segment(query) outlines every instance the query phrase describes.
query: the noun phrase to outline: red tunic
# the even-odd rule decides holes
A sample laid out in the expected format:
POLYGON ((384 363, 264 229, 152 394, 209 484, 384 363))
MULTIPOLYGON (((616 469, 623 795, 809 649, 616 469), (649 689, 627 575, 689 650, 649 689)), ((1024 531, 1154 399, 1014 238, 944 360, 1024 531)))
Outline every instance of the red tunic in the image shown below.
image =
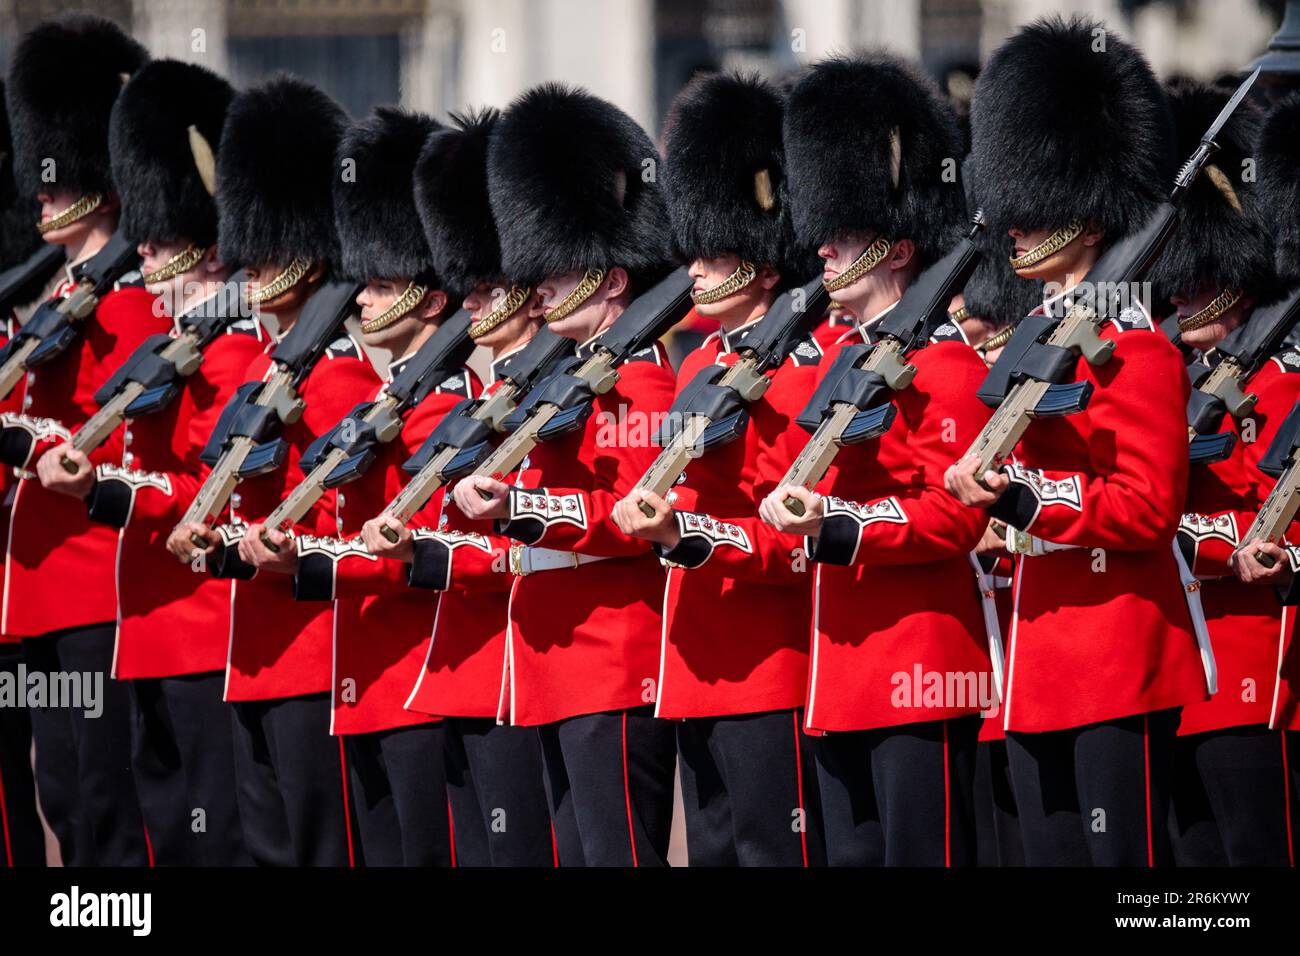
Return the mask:
MULTIPOLYGON (((84 501, 44 489, 31 471, 19 482, 11 515, 1 631, 15 637, 31 637, 60 630, 114 621, 118 611, 114 576, 119 531, 89 519, 84 501)), ((97 410, 94 394, 147 336, 167 331, 172 323, 156 306, 156 299, 140 285, 120 285, 101 299, 92 315, 83 320, 79 336, 67 351, 28 373, 23 403, 25 424, 38 436, 24 466, 31 468, 45 451, 62 441, 97 410)), ((120 429, 89 457, 93 465, 122 461, 122 438, 120 429)), ((60 295, 73 287, 64 285, 60 295)))
MULTIPOLYGON (((669 566, 656 715, 668 718, 745 714, 802 706, 807 689, 808 631, 812 608, 812 573, 799 541, 775 531, 757 516, 757 503, 775 489, 809 436, 793 422, 814 390, 822 350, 811 336, 776 371, 767 373, 771 383, 765 394, 748 408, 750 419, 743 438, 711 451, 687 469, 676 488, 675 519, 683 538, 677 547, 660 555, 669 566)), ((734 365, 740 344, 758 326, 758 320, 741 329, 712 335, 685 360, 679 374, 679 391, 687 386, 699 371, 711 365, 734 365)))
MULTIPOLYGON (((0 466, 0 550, 0 555, 7 553, 12 497, 16 490, 17 481, 12 468, 0 466)), ((0 402, 0 414, 20 412, 22 403, 22 388, 18 387, 0 402)), ((16 319, 12 315, 7 317, 0 326, 0 347, 6 344, 12 336, 11 331, 16 325, 16 319)), ((0 643, 12 643, 20 640, 0 630, 0 643)), ((3 583, 7 561, 0 565, 0 594, 3 594, 3 583)))
POLYGON ((500 529, 513 539, 529 545, 607 559, 517 577, 511 594, 508 642, 508 712, 513 725, 538 725, 578 715, 653 704, 657 685, 664 573, 648 542, 623 535, 609 518, 613 508, 649 467, 658 451, 647 439, 670 406, 675 381, 661 346, 640 352, 619 369, 619 382, 597 400, 584 428, 537 446, 521 471, 520 485, 509 494, 509 516, 500 529))
POLYGON ((1188 468, 1186 403, 1190 386, 1179 353, 1145 316, 1127 312, 1104 327, 1101 338, 1117 343, 1110 361, 1094 368, 1080 358, 1075 377, 1095 385, 1087 410, 1074 415, 1035 422, 1026 433, 1010 472, 1013 483, 989 512, 1024 532, 1067 549, 1020 559, 1016 572, 1014 613, 1009 641, 1004 726, 1008 731, 1056 731, 1206 700, 1206 680, 1172 545, 1186 499, 1188 468))
MULTIPOLYGON (((293 586, 298 600, 336 600, 333 631, 332 734, 366 733, 431 722, 429 716, 403 709, 420 672, 439 608, 438 598, 408 587, 405 565, 372 556, 358 536, 362 524, 377 514, 402 489, 407 477, 400 467, 417 449, 450 408, 463 399, 477 396, 479 380, 466 368, 445 381, 407 413, 400 438, 381 447, 376 460, 361 478, 338 489, 337 529, 332 536, 300 538, 298 571, 293 586)), ((436 522, 442 496, 440 492, 412 519, 416 527, 436 522)), ((400 369, 400 362, 389 369, 389 382, 400 369)))
MULTIPOLYGON (((943 476, 948 466, 973 440, 991 413, 974 395, 988 369, 950 322, 928 344, 908 357, 917 370, 911 386, 894 395, 898 413, 892 426, 881 438, 844 448, 821 485, 825 514, 819 538, 808 545, 816 566, 813 643, 805 727, 814 732, 862 730, 978 714, 993 696, 989 652, 978 588, 970 557, 988 522, 985 513, 956 502, 944 489, 943 476)), ((823 361, 823 369, 831 368, 838 346, 823 361)))
POLYGON ((1290 621, 1271 589, 1243 584, 1230 570, 1228 561, 1257 514, 1273 483, 1256 468, 1288 412, 1300 397, 1300 351, 1290 350, 1271 360, 1245 384, 1258 398, 1255 408, 1242 423, 1227 415, 1221 430, 1238 436, 1230 459, 1191 470, 1187 510, 1177 536, 1188 564, 1203 583, 1200 592, 1217 668, 1218 692, 1208 701, 1185 705, 1178 733, 1185 735, 1245 725, 1268 723, 1274 706, 1280 650, 1290 621))
POLYGON ((814 331, 813 336, 825 353, 842 338, 857 327, 857 321, 850 315, 840 310, 830 311, 814 331))
MULTIPOLYGON (((323 692, 331 687, 332 606, 293 600, 291 581, 284 575, 269 573, 234 583, 225 698, 232 701, 284 698, 323 692)), ((283 467, 241 482, 230 504, 231 523, 263 519, 304 476, 297 462, 311 442, 335 425, 349 410, 374 392, 380 379, 356 341, 347 335, 335 341, 307 376, 299 393, 307 406, 302 418, 282 432, 290 447, 283 467)), ((303 521, 302 529, 324 535, 336 529, 336 495, 329 491, 303 521)), ((264 379, 272 364, 267 353, 252 361, 244 380, 264 379)))
POLYGON ((126 422, 120 464, 99 464, 96 484, 87 501, 92 519, 121 530, 117 560, 118 626, 114 675, 122 679, 164 677, 221 670, 225 667, 230 624, 231 581, 219 580, 175 559, 164 544, 209 470, 198 457, 227 400, 243 381, 248 364, 263 350, 267 338, 256 319, 240 319, 206 347, 200 369, 184 381, 180 393, 161 411, 126 422))

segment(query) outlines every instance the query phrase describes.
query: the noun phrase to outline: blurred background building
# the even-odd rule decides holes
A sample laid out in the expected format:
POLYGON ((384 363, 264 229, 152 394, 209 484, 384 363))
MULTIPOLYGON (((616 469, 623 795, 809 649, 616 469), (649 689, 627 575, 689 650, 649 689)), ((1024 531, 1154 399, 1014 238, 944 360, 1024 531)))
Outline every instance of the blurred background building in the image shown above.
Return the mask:
POLYGON ((699 69, 741 67, 778 77, 829 53, 884 46, 917 61, 954 95, 967 95, 980 61, 1017 26, 1043 14, 1081 12, 1098 17, 1139 43, 1161 75, 1186 74, 1209 79, 1240 69, 1262 51, 1280 22, 1283 0, 79 0, 0 0, 0 69, 6 69, 16 39, 31 25, 64 10, 87 10, 109 16, 126 26, 157 55, 200 61, 244 86, 278 70, 290 70, 320 84, 356 115, 377 103, 392 102, 439 114, 470 105, 504 105, 515 95, 543 79, 582 84, 621 105, 648 129, 657 131, 674 93, 699 69))

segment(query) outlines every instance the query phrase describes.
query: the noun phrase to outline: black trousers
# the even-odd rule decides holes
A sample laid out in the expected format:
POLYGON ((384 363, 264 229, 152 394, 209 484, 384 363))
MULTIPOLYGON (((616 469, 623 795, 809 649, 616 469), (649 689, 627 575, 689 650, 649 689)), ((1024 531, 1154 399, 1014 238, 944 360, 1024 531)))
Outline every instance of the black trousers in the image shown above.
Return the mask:
POLYGON ((238 808, 246 846, 255 864, 280 866, 347 866, 353 864, 354 844, 349 820, 347 783, 342 740, 329 734, 331 701, 328 692, 291 698, 261 701, 241 701, 232 703, 235 768, 238 808))
POLYGON ((1180 712, 1178 708, 1046 733, 1007 733, 1007 749, 1024 844, 1026 864, 1030 866, 1148 866, 1168 864, 1172 857, 1166 824, 1173 774, 1173 752, 1180 712))
POLYGON ((445 718, 445 731, 447 787, 451 802, 457 866, 512 866, 553 867, 555 851, 545 786, 540 742, 535 728, 502 726, 490 718, 445 718))
POLYGON ((672 724, 654 717, 652 706, 578 716, 539 727, 545 774, 544 779, 554 827, 560 866, 666 866, 671 823, 676 749, 672 724))
POLYGON ((1289 790, 1282 733, 1260 725, 1230 728, 1177 738, 1174 754, 1174 778, 1170 830, 1175 860, 1178 866, 1285 866, 1291 863, 1289 790))
POLYGON ((819 800, 815 777, 812 739, 802 732, 802 708, 755 714, 686 719, 677 723, 676 734, 687 837, 688 858, 691 866, 797 866, 824 865, 825 853, 819 800))
POLYGON ((424 724, 384 731, 344 736, 362 857, 367 866, 447 867, 453 864, 451 831, 443 757, 443 727, 438 724, 424 724))
POLYGON ((1010 774, 1005 739, 978 742, 974 785, 978 865, 982 867, 1024 866, 1024 852, 1010 774))
POLYGON ((222 700, 224 672, 209 673, 128 681, 132 703, 132 762, 137 792, 149 835, 155 865, 228 866, 248 865, 252 861, 245 848, 236 799, 233 741, 227 704, 222 700))
POLYGON ((921 722, 886 728, 828 734, 816 739, 816 768, 825 825, 828 863, 834 866, 974 866, 976 861, 973 784, 980 716, 972 715, 948 720, 921 722))
MULTIPOLYGON (((31 760, 32 737, 30 715, 25 707, 5 707, 0 709, 0 841, 0 867, 43 866, 45 862, 44 835, 36 807, 36 792, 31 760)), ((15 680, 22 647, 15 644, 0 644, 0 671, 15 680)))
POLYGON ((148 846, 131 767, 131 724, 128 688, 110 677, 115 638, 115 623, 106 623, 65 630, 23 641, 23 656, 29 672, 38 671, 50 677, 61 674, 92 680, 100 695, 97 715, 88 715, 86 707, 39 707, 31 709, 32 732, 36 749, 35 772, 41 809, 59 841, 64 865, 90 866, 148 865, 148 846))

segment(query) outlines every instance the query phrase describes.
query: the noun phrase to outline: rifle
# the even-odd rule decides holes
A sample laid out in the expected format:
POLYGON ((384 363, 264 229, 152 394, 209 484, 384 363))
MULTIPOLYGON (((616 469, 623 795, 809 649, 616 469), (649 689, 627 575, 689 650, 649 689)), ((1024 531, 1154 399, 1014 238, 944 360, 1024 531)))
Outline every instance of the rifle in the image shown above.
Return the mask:
MULTIPOLYGON (((909 386, 917 369, 904 359, 908 352, 925 342, 938 326, 949 319, 948 307, 953 297, 965 287, 981 256, 975 241, 985 225, 982 214, 977 210, 968 233, 951 250, 919 275, 893 309, 873 327, 877 342, 844 347, 796 422, 814 435, 794 461, 780 484, 797 485, 811 490, 825 474, 842 447, 875 439, 891 428, 896 412, 891 395, 909 386)), ((790 513, 801 517, 806 509, 798 499, 789 495, 782 503, 790 513)))
POLYGON ((62 246, 44 244, 24 261, 9 268, 0 274, 0 315, 6 315, 16 307, 31 301, 39 295, 66 260, 66 253, 62 246))
POLYGON ((1226 459, 1237 441, 1231 432, 1218 432, 1226 413, 1240 420, 1250 414, 1256 404, 1257 396, 1243 391, 1242 384, 1264 364, 1283 342, 1300 316, 1300 286, 1295 286, 1280 300, 1255 309, 1249 319, 1225 338, 1216 349, 1222 360, 1212 369, 1200 363, 1191 371, 1193 388, 1188 403, 1190 451, 1192 464, 1206 464, 1226 459))
MULTIPOLYGON (((662 496, 676 482, 690 460, 711 449, 733 441, 744 433, 749 417, 747 407, 761 398, 771 383, 765 372, 780 367, 826 310, 830 297, 820 276, 813 281, 781 294, 741 346, 736 361, 729 367, 712 365, 699 371, 674 402, 654 442, 663 449, 634 487, 662 496)), ((654 509, 643 501, 638 507, 648 517, 654 517, 654 509)))
POLYGON ((1178 224, 1177 204, 1219 147, 1213 140, 1246 95, 1259 73, 1258 68, 1237 90, 1207 130, 1194 153, 1180 168, 1169 196, 1161 202, 1140 230, 1112 244, 1083 279, 1083 293, 1072 300, 1063 318, 1028 316, 1022 322, 976 394, 996 411, 964 456, 977 458, 985 469, 999 468, 1017 444, 1033 419, 1071 415, 1086 408, 1091 396, 1092 383, 1069 381, 1079 355, 1094 366, 1106 363, 1114 353, 1115 341, 1101 339, 1097 331, 1108 318, 1119 313, 1126 290, 1149 271, 1178 224))
MULTIPOLYGON (((243 383, 225 407, 200 458, 213 468, 178 525, 213 522, 242 478, 272 471, 282 463, 287 449, 284 440, 277 435, 282 426, 298 422, 306 406, 296 391, 317 362, 351 311, 360 286, 354 282, 332 281, 319 288, 307 302, 299 319, 271 353, 271 372, 265 380, 243 383)), ((197 534, 190 536, 196 547, 207 548, 207 542, 197 534)))
MULTIPOLYGON (((467 332, 471 324, 470 311, 461 309, 442 323, 377 399, 357 405, 334 427, 315 441, 304 454, 300 464, 306 476, 267 517, 265 527, 286 531, 299 521, 327 490, 357 479, 366 472, 376 457, 378 446, 393 441, 403 431, 403 414, 422 400, 441 382, 460 369, 475 347, 467 332)), ((273 552, 280 551, 264 531, 260 540, 273 552)))
MULTIPOLYGON (((505 420, 537 383, 554 372, 556 364, 572 354, 576 343, 542 327, 511 363, 505 377, 490 396, 462 401, 445 415, 419 449, 402 467, 412 477, 382 512, 405 525, 424 506, 438 489, 473 470, 489 452, 492 437, 505 429, 505 420)), ((401 538, 397 532, 386 526, 380 530, 393 544, 401 538)))
MULTIPOLYGON (((219 290, 179 317, 180 333, 175 336, 163 333, 146 338, 95 394, 94 399, 100 407, 71 438, 73 449, 87 454, 100 446, 125 419, 155 413, 168 405, 179 393, 184 379, 192 375, 203 362, 203 352, 234 320, 244 317, 240 289, 243 273, 231 277, 219 290)), ((65 455, 60 463, 67 472, 76 475, 77 465, 65 455)))
POLYGON ((99 252, 73 270, 76 287, 66 296, 42 304, 0 352, 0 399, 6 398, 30 368, 52 359, 67 349, 76 338, 78 331, 76 323, 91 315, 100 300, 120 278, 139 267, 139 257, 135 249, 120 233, 115 233, 99 252))
MULTIPOLYGON (((506 428, 514 427, 510 435, 474 470, 473 475, 486 475, 499 479, 517 469, 536 445, 585 426, 596 397, 611 390, 619 379, 617 369, 632 354, 652 344, 684 317, 691 305, 692 280, 684 267, 676 270, 636 299, 594 342, 594 353, 587 358, 574 357, 528 395, 526 401, 506 419, 506 428)), ((479 488, 480 497, 490 501, 493 496, 479 488)))
MULTIPOLYGON (((1260 472, 1278 479, 1242 540, 1246 542, 1257 539, 1270 542, 1279 540, 1300 511, 1300 402, 1297 402, 1283 421, 1268 449, 1258 465, 1260 472)), ((1276 563, 1271 556, 1257 551, 1254 558, 1264 567, 1271 568, 1276 563)))

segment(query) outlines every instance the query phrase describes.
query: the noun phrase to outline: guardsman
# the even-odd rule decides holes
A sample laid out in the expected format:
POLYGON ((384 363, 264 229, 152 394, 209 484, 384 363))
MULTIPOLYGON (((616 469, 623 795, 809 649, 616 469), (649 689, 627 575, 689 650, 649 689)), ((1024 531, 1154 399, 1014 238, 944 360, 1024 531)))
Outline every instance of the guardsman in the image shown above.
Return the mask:
MULTIPOLYGON (((1154 865, 1168 857, 1167 814, 1179 707, 1206 699, 1207 681, 1173 539, 1185 502, 1188 467, 1186 403, 1189 388, 1180 358, 1134 295, 1132 304, 1107 319, 1099 334, 1116 345, 1111 360, 1095 369, 1080 358, 1074 375, 1093 384, 1091 401, 1083 413, 1031 423, 1013 462, 996 473, 965 457, 950 468, 945 481, 956 500, 985 509, 1025 541, 1017 571, 1002 719, 1028 865, 1154 865)), ((1044 310, 1059 316, 1104 247, 1140 227, 1172 185, 1170 116, 1163 92, 1140 53, 1093 21, 1054 18, 1030 24, 998 49, 981 75, 972 110, 972 162, 990 233, 1008 232, 1015 241, 1015 271, 1052 284, 1044 310)))
MULTIPOLYGON (((1184 706, 1176 748, 1171 828, 1175 858, 1179 865, 1287 865, 1289 858, 1287 789, 1282 734, 1268 729, 1277 671, 1279 639, 1285 625, 1283 609, 1267 589, 1247 586, 1234 577, 1228 563, 1273 483, 1255 467, 1300 394, 1300 351, 1286 348, 1240 385, 1259 400, 1242 420, 1226 414, 1221 429, 1237 436, 1229 459, 1191 468, 1187 505, 1176 538, 1188 566, 1201 582, 1200 596, 1215 656, 1219 690, 1209 701, 1184 706)), ((1182 345, 1196 350, 1196 362, 1213 367, 1218 343, 1278 293, 1269 223, 1275 214, 1264 210, 1250 165, 1262 120, 1261 112, 1249 102, 1238 108, 1215 139, 1220 148, 1207 174, 1199 178, 1180 206, 1181 226, 1150 275, 1159 296, 1175 306, 1182 345)), ((1204 131, 1227 103, 1229 91, 1184 81, 1167 90, 1175 121, 1177 153, 1191 155, 1204 131)))
MULTIPOLYGON (((671 813, 675 750, 671 725, 652 715, 658 671, 664 575, 648 542, 622 534, 609 518, 614 505, 642 475, 656 454, 646 437, 670 404, 674 377, 657 342, 620 367, 618 384, 598 398, 584 428, 537 446, 512 485, 484 475, 464 478, 454 487, 455 502, 468 518, 493 521, 514 542, 512 559, 519 572, 511 594, 504 716, 513 724, 539 727, 546 777, 560 865, 664 865, 671 813)), ((520 96, 497 124, 489 152, 489 183, 493 217, 501 226, 503 271, 538 290, 552 331, 578 341, 584 357, 639 291, 667 273, 672 260, 670 228, 655 169, 659 157, 647 135, 617 107, 581 91, 546 84, 520 96)))
MULTIPOLYGON (((37 466, 44 487, 86 500, 92 520, 121 530, 116 566, 131 572, 117 575, 118 629, 114 675, 129 682, 132 702, 133 770, 156 864, 236 865, 247 861, 235 798, 233 753, 228 710, 222 699, 230 616, 231 583, 200 574, 174 560, 162 546, 198 487, 202 466, 198 457, 219 413, 268 339, 253 317, 235 318, 204 351, 202 364, 163 411, 127 421, 119 460, 93 466, 87 456, 66 443, 46 452, 37 466), (193 813, 201 807, 204 826, 196 828, 193 813), (76 475, 64 470, 64 459, 77 465, 76 475)), ((171 60, 147 63, 127 84, 114 107, 110 139, 114 178, 123 205, 122 232, 140 248, 144 284, 174 318, 230 292, 231 268, 217 255, 217 209, 209 190, 215 181, 212 157, 234 91, 226 81, 202 67, 171 60)))
MULTIPOLYGON (((375 559, 359 536, 362 522, 379 511, 403 484, 402 466, 452 406, 479 393, 478 379, 465 367, 443 380, 406 414, 399 439, 384 444, 363 476, 338 490, 336 527, 319 536, 291 537, 254 521, 240 543, 241 555, 261 570, 290 573, 298 601, 335 601, 331 731, 345 742, 362 851, 368 866, 449 866, 453 860, 443 760, 443 729, 439 721, 403 707, 422 668, 426 645, 438 615, 439 603, 409 589, 397 565, 375 559), (273 552, 261 541, 264 530, 277 550, 273 552)), ((354 161, 355 177, 340 177, 334 184, 335 217, 342 249, 342 271, 367 284, 358 297, 363 344, 391 355, 385 382, 367 398, 376 400, 455 308, 446 283, 437 272, 412 199, 413 172, 424 141, 443 129, 430 117, 382 107, 347 129, 338 148, 338 162, 354 161)), ((438 499, 415 519, 424 525, 436 520, 438 499)))
MULTIPOLYGON (((224 699, 233 703, 236 784, 244 838, 255 863, 278 865, 346 865, 354 858, 347 811, 346 775, 342 743, 330 737, 332 608, 314 603, 296 603, 284 577, 273 573, 235 581, 224 699)), ((331 190, 342 169, 334 161, 347 118, 340 107, 318 88, 292 77, 280 77, 238 94, 230 105, 217 153, 218 251, 223 261, 240 263, 249 277, 248 302, 274 317, 280 336, 288 332, 311 296, 341 260, 331 190)), ((306 407, 300 420, 284 429, 288 457, 280 468, 242 481, 230 500, 225 525, 214 528, 186 521, 172 532, 166 546, 177 558, 197 567, 230 563, 211 560, 219 543, 236 540, 249 521, 264 517, 303 476, 297 462, 305 448, 375 390, 378 378, 357 341, 346 333, 331 344, 306 377, 298 393, 306 407), (191 542, 196 534, 210 544, 200 553, 191 542)), ((333 531, 335 496, 328 494, 304 522, 304 530, 333 531)), ((245 369, 244 381, 261 381, 270 369, 269 347, 245 369)))
MULTIPOLYGON (((130 706, 126 687, 110 679, 116 625, 115 566, 118 532, 89 521, 83 503, 44 489, 26 470, 14 496, 1 632, 23 639, 25 660, 30 671, 91 676, 102 712, 91 718, 95 706, 33 709, 39 800, 68 864, 145 864, 148 858, 145 833, 131 773, 130 706)), ((15 172, 20 191, 41 201, 40 230, 46 242, 65 245, 71 270, 105 247, 117 226, 120 208, 110 172, 109 115, 124 81, 149 59, 146 51, 111 22, 96 17, 72 16, 40 24, 21 40, 12 59, 7 95, 14 144, 15 172)), ((133 272, 100 299, 93 313, 78 324, 76 341, 61 354, 27 375, 22 414, 8 419, 0 437, 10 463, 33 468, 47 442, 66 436, 97 409, 92 395, 148 334, 165 331, 169 323, 133 272)), ((91 457, 94 464, 121 461, 121 440, 117 436, 91 457)), ((56 294, 66 296, 75 284, 71 273, 56 294)))
MULTIPOLYGON (((797 485, 781 485, 760 506, 764 519, 787 534, 800 535, 816 568, 812 650, 805 727, 818 738, 815 759, 831 865, 972 865, 975 857, 971 787, 980 714, 991 695, 988 639, 970 556, 984 529, 986 517, 944 494, 941 475, 956 449, 976 435, 989 413, 973 395, 986 369, 954 323, 946 322, 906 360, 918 369, 911 385, 896 393, 897 419, 881 438, 844 448, 815 494, 797 485), (797 518, 783 503, 790 496, 803 503, 805 514, 797 518)), ((873 325, 896 304, 921 269, 951 248, 966 222, 966 206, 957 169, 962 145, 955 118, 931 83, 895 57, 832 59, 813 68, 789 95, 784 132, 795 224, 800 240, 820 248, 826 287, 861 324, 822 360, 824 370, 844 344, 871 342, 873 325)))
MULTIPOLYGON (((690 864, 806 866, 824 860, 810 739, 801 730, 806 685, 812 590, 808 558, 790 539, 761 522, 756 505, 780 480, 807 438, 793 423, 814 389, 821 349, 810 333, 772 373, 767 391, 747 408, 750 419, 743 438, 714 451, 689 466, 667 501, 652 492, 634 491, 614 507, 614 522, 626 533, 653 542, 668 571, 656 714, 675 721, 690 864), (643 501, 654 510, 651 519, 640 511, 643 501)), ((789 208, 782 145, 783 97, 758 77, 704 74, 681 91, 667 116, 665 186, 677 246, 691 262, 696 310, 722 327, 685 358, 678 379, 679 394, 704 368, 731 365, 781 290, 816 276, 816 259, 795 241, 789 208)))
MULTIPOLYGON (((1232 558, 1233 570, 1242 581, 1277 589, 1285 606, 1285 622, 1273 650, 1277 669, 1271 700, 1267 702, 1269 728, 1281 734, 1290 782, 1290 830, 1292 838, 1291 865, 1300 857, 1300 669, 1300 641, 1295 637, 1300 590, 1294 584, 1295 573, 1300 567, 1300 550, 1287 546, 1285 555, 1277 543, 1243 543, 1232 558), (1259 551, 1271 554, 1276 559, 1272 568, 1265 568, 1252 556, 1259 551)), ((1300 278, 1300 94, 1292 94, 1273 107, 1263 124, 1256 151, 1259 168, 1259 202, 1267 216, 1268 232, 1275 240, 1275 266, 1279 282, 1294 289, 1300 278)), ((1264 494, 1272 487, 1273 478, 1262 478, 1264 494)), ((1294 527, 1287 540, 1295 542, 1294 527)), ((1225 689, 1233 685, 1220 682, 1225 689)))
MULTIPOLYGON (((37 813, 31 763, 31 725, 26 708, 0 708, 0 826, 9 837, 0 860, 5 866, 38 865, 45 861, 42 827, 37 813)), ((4 106, 4 85, 0 82, 0 271, 16 266, 41 245, 41 237, 35 226, 39 216, 39 206, 33 197, 21 195, 14 180, 13 156, 7 111, 4 106)), ((0 556, 7 550, 10 503, 16 480, 11 469, 0 470, 0 556)), ((21 657, 21 643, 0 633, 0 672, 16 676, 21 657)), ((0 313, 0 348, 8 342, 17 323, 14 315, 0 313)), ((21 396, 16 388, 8 397, 0 401, 0 413, 20 411, 21 396)), ((0 588, 5 573, 0 566, 0 588)))
MULTIPOLYGON (((411 586, 438 592, 436 621, 406 707, 413 712, 444 717, 446 775, 458 866, 551 866, 555 856, 536 728, 498 722, 503 673, 507 663, 508 598, 513 580, 506 557, 512 540, 478 522, 470 522, 448 497, 442 500, 440 520, 414 530, 383 514, 366 522, 362 537, 372 553, 398 562, 411 586), (386 527, 398 532, 398 543, 390 543, 381 530, 386 527)), ((472 314, 471 337, 492 354, 486 395, 495 391, 521 351, 543 325, 541 303, 534 290, 503 275, 498 231, 491 212, 487 181, 487 148, 499 115, 494 109, 456 119, 456 127, 434 133, 425 144, 415 174, 415 201, 437 272, 450 287, 469 290, 463 304, 472 314)))

